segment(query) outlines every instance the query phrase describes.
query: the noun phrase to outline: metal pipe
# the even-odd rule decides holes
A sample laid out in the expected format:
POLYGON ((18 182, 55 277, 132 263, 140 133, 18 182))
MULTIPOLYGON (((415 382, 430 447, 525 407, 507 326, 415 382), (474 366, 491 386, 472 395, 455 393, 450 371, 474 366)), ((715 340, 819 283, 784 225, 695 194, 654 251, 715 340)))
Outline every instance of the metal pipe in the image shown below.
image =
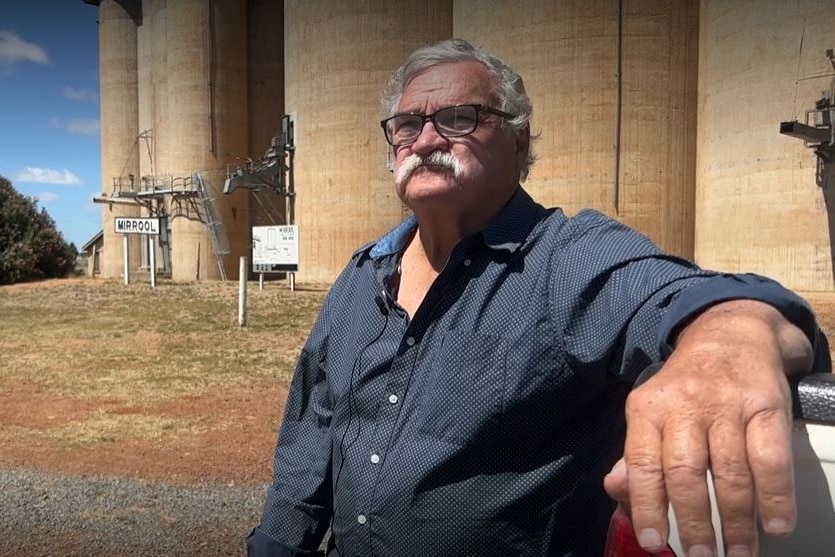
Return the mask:
POLYGON ((621 134, 622 132, 622 54, 623 32, 623 0, 618 0, 617 14, 618 18, 617 39, 617 47, 616 94, 616 119, 614 145, 614 180, 613 203, 615 214, 619 214, 620 197, 619 193, 620 183, 621 134))

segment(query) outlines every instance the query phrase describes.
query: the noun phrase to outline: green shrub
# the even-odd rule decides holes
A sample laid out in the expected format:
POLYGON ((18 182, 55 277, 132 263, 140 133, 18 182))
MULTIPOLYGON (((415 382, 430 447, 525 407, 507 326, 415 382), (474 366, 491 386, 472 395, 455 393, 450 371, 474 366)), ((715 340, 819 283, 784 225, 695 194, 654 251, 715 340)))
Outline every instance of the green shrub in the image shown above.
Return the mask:
POLYGON ((20 194, 5 177, 0 176, 0 284, 6 284, 50 278, 65 277, 73 270, 77 255, 75 247, 65 241, 52 219, 43 208, 38 209, 37 200, 20 194))

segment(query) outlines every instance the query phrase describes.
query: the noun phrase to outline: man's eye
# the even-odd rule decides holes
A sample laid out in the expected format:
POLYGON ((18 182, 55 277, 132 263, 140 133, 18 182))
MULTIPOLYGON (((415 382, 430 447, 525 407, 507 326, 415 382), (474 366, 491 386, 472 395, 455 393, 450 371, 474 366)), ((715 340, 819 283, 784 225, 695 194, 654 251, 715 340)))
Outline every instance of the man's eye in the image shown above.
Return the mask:
POLYGON ((408 119, 397 123, 395 126, 395 133, 402 134, 409 134, 414 133, 420 129, 421 122, 417 119, 408 119))

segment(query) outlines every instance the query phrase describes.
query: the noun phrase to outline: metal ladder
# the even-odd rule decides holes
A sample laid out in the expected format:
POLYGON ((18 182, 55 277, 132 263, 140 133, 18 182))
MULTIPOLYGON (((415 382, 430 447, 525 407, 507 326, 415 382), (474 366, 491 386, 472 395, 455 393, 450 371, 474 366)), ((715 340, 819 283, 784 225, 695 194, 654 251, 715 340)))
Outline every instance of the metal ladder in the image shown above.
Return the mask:
POLYGON ((200 173, 192 173, 192 180, 196 187, 197 192, 202 205, 205 217, 205 224, 209 228, 212 245, 220 274, 223 281, 227 279, 222 257, 231 253, 225 228, 222 222, 218 217, 213 205, 213 198, 209 193, 210 184, 204 181, 200 173))

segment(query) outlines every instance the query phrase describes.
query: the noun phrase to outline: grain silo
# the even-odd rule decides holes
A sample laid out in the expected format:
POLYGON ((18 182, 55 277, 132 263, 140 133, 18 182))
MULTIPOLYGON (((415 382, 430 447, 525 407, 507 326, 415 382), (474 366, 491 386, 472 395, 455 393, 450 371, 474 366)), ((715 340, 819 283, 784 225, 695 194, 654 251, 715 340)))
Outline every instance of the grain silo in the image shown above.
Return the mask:
POLYGON ((835 45, 835 12, 831 0, 802 0, 788 3, 777 0, 742 0, 734 1, 702 0, 701 17, 696 224, 696 259, 704 265, 727 271, 749 270, 773 276, 794 289, 830 292, 833 288, 831 225, 825 195, 835 184, 824 182, 826 169, 801 139, 780 134, 780 122, 805 121, 807 111, 832 88, 835 66, 831 53, 835 45))
MULTIPOLYGON (((542 134, 534 146, 539 158, 525 186, 544 205, 559 205, 570 213, 593 206, 644 232, 664 248, 720 270, 761 272, 800 290, 833 290, 833 209, 827 206, 827 193, 835 190, 832 165, 822 161, 833 153, 780 130, 787 121, 825 135, 815 119, 832 118, 835 66, 831 37, 835 19, 830 0, 804 0, 786 5, 774 0, 693 0, 496 0, 436 0, 406 1, 260 0, 220 2, 198 0, 84 0, 100 7, 103 190, 143 187, 153 201, 104 196, 104 277, 118 277, 122 271, 122 237, 113 230, 113 216, 165 215, 170 234, 160 237, 162 266, 180 280, 219 278, 236 272, 238 257, 251 254, 251 226, 289 222, 300 226, 300 282, 332 282, 353 249, 391 228, 405 215, 386 166, 388 149, 379 127, 381 87, 390 74, 414 48, 456 36, 487 48, 512 64, 524 78, 535 107, 531 131, 542 134), (229 165, 245 166, 277 146, 275 137, 286 123, 293 131, 287 182, 295 197, 245 181, 231 194, 222 193, 229 165), (201 176, 202 195, 193 181, 201 176)), ((130 249, 134 267, 147 261, 147 250, 133 238, 130 249)))
MULTIPOLYGON (((121 235, 113 233, 111 214, 119 210, 123 216, 163 216, 160 240, 163 265, 175 280, 221 278, 237 269, 237 258, 249 253, 249 192, 242 190, 226 196, 222 192, 228 164, 248 155, 247 68, 247 2, 209 2, 205 0, 143 0, 141 4, 132 0, 89 2, 99 5, 102 95, 103 195, 105 232, 105 277, 118 276, 122 263, 121 235), (115 178, 118 183, 110 189, 109 182, 115 178)), ((133 269, 147 264, 147 248, 141 263, 131 255, 133 269)))
MULTIPOLYGON (((101 122, 101 161, 103 190, 108 193, 117 188, 130 188, 130 183, 139 179, 139 156, 136 140, 138 133, 137 108, 137 19, 139 11, 139 0, 102 0, 99 9, 99 23, 100 45, 99 53, 101 122)), ((140 206, 128 201, 106 204, 102 216, 104 248, 101 271, 104 276, 117 277, 123 272, 123 237, 113 231, 116 217, 140 217, 140 206)), ((128 237, 129 260, 138 265, 140 259, 140 236, 128 237)))
POLYGON ((237 269, 237 257, 248 253, 248 198, 246 190, 225 196, 222 192, 228 164, 248 151, 247 137, 246 4, 242 2, 207 2, 203 0, 167 1, 165 24, 165 60, 154 59, 154 75, 164 71, 167 75, 167 118, 155 118, 154 135, 166 137, 165 149, 156 148, 156 175, 172 177, 172 190, 194 188, 197 196, 175 195, 170 203, 172 277, 177 281, 220 277, 237 269), (199 181, 188 181, 195 173, 199 174, 199 181))
POLYGON ((294 162, 295 212, 300 244, 300 280, 330 283, 347 261, 352 250, 386 231, 402 219, 403 211, 386 167, 387 148, 379 123, 381 116, 379 99, 383 84, 407 55, 417 47, 450 37, 452 30, 452 1, 446 0, 344 2, 340 0, 286 0, 285 5, 285 49, 286 111, 294 120, 296 148, 294 162))
POLYGON ((594 207, 646 233, 663 248, 685 256, 692 256, 697 59, 698 47, 698 4, 689 0, 659 1, 655 0, 578 2, 567 0, 492 1, 488 11, 479 0, 455 0, 454 34, 496 53, 520 71, 534 106, 532 133, 541 132, 541 138, 533 144, 539 160, 533 168, 526 187, 543 204, 560 206, 570 213, 586 207, 594 207))

